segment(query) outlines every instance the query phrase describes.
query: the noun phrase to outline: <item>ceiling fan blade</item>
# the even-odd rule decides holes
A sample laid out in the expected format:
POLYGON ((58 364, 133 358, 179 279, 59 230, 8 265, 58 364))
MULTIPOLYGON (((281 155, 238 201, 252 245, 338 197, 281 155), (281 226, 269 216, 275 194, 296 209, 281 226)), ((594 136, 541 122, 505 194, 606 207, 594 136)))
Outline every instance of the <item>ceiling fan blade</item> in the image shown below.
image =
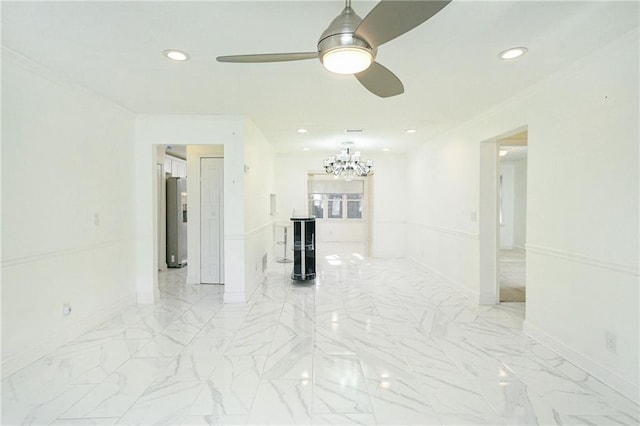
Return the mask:
POLYGON ((361 22, 355 31, 354 35, 363 39, 375 47, 379 46, 411 30, 426 21, 437 13, 448 4, 452 0, 381 0, 361 22))
POLYGON ((404 86, 398 77, 385 67, 375 61, 368 69, 362 72, 354 74, 360 83, 371 92, 376 95, 384 98, 399 95, 404 93, 404 86))
POLYGON ((243 63, 252 63, 275 62, 294 61, 318 58, 318 52, 299 52, 295 53, 285 53, 263 54, 234 55, 226 56, 220 56, 216 58, 218 62, 243 63))

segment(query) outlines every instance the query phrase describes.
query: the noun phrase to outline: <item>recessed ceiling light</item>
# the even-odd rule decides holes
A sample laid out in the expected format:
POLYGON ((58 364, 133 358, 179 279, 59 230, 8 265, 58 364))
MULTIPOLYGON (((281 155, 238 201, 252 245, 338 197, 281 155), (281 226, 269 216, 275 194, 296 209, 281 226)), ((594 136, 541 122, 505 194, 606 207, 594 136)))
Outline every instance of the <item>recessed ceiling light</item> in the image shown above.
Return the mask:
POLYGON ((523 55, 529 50, 525 47, 515 47, 503 51, 498 54, 499 57, 504 60, 509 60, 517 58, 523 55))
POLYGON ((300 133, 307 133, 308 131, 308 130, 304 128, 301 128, 297 129, 297 132, 300 133))
POLYGON ((508 152, 507 150, 500 150, 499 152, 499 156, 501 157, 505 156, 508 152))
POLYGON ((308 151, 311 149, 307 147, 305 147, 304 146, 303 151, 308 151))
POLYGON ((406 129, 405 132, 406 133, 410 134, 415 133, 418 131, 415 129, 409 128, 411 129, 406 129))
POLYGON ((382 149, 384 152, 387 152, 391 149, 387 147, 386 147, 382 149))
POLYGON ((172 60, 177 61, 185 61, 189 59, 189 55, 186 53, 182 51, 174 49, 168 49, 163 52, 166 57, 172 60))

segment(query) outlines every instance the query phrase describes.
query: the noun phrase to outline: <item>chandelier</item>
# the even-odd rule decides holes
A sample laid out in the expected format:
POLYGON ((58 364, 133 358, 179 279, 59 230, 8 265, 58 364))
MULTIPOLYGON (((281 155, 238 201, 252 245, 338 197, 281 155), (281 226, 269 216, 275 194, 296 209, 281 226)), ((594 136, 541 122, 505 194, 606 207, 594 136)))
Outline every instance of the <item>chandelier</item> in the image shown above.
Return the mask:
POLYGON ((337 178, 342 176, 346 180, 350 180, 356 177, 369 175, 373 168, 373 164, 371 160, 366 160, 363 164, 361 161, 361 155, 359 150, 352 154, 349 147, 345 147, 341 151, 336 157, 330 157, 322 162, 326 173, 332 174, 337 178))

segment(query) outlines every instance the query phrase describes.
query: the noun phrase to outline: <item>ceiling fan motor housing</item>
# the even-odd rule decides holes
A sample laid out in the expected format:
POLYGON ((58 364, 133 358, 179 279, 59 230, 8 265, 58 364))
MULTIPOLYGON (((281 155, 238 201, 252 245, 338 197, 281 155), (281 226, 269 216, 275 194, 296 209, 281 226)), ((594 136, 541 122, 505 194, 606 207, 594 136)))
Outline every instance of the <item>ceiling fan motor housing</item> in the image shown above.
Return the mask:
POLYGON ((354 36, 354 32, 362 20, 362 18, 356 14, 350 6, 346 6, 341 13, 336 17, 322 34, 317 45, 319 54, 319 58, 322 63, 326 54, 333 50, 347 47, 362 50, 368 52, 374 61, 378 50, 362 39, 354 36))

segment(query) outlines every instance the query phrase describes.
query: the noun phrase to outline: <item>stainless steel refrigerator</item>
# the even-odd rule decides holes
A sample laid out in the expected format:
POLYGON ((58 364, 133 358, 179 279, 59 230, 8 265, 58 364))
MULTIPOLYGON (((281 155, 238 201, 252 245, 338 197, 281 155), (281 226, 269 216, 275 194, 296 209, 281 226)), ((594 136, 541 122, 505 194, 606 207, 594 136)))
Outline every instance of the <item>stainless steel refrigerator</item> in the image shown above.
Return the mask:
POLYGON ((172 177, 166 179, 166 195, 167 201, 166 205, 167 235, 167 267, 178 268, 187 265, 187 205, 186 178, 172 177))

